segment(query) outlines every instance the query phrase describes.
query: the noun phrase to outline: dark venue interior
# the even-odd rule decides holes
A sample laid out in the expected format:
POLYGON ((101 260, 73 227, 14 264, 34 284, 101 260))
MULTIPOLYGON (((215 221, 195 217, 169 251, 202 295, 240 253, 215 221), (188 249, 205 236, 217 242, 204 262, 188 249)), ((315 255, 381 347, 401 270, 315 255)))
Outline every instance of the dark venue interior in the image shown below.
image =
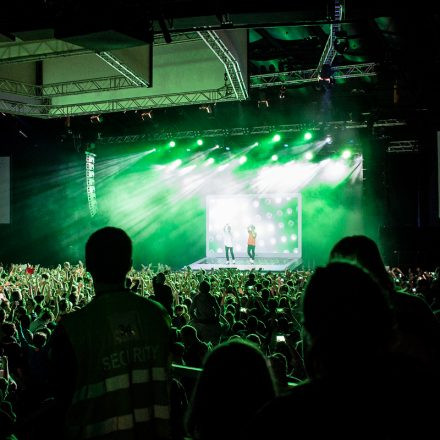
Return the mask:
POLYGON ((409 399, 429 401, 439 381, 440 239, 440 44, 440 8, 433 2, 394 5, 386 1, 335 0, 259 2, 241 1, 35 0, 2 4, 0 32, 0 439, 89 438, 257 439, 281 437, 292 410, 303 420, 296 427, 300 439, 322 437, 327 421, 340 438, 428 438, 427 406, 408 411, 409 399), (347 414, 343 430, 331 400, 339 392, 347 414), (359 435, 368 406, 377 405, 371 426, 359 435), (404 397, 399 387, 411 377, 423 378, 420 389, 410 385, 404 397), (117 296, 125 288, 137 293, 127 302, 117 296), (94 356, 92 347, 100 347, 98 364, 85 360, 94 356), (107 305, 103 299, 110 292, 119 291, 107 305), (93 319, 107 331, 94 332, 93 319), (346 402, 358 403, 359 415, 346 402), (392 408, 381 426, 387 404, 392 408), (373 394, 384 397, 378 406, 373 394))

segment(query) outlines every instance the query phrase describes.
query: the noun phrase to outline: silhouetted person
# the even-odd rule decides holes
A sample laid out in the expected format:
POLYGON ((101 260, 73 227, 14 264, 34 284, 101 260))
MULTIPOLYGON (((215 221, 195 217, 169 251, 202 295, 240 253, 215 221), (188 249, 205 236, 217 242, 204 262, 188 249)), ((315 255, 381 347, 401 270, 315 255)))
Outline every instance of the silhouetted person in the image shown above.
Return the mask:
POLYGON ((230 440, 241 439, 248 422, 261 406, 270 400, 275 396, 274 382, 266 360, 261 351, 249 343, 234 340, 219 345, 207 356, 204 366, 194 390, 187 418, 187 431, 194 440, 230 440))
POLYGON ((170 319, 165 309, 155 302, 132 293, 124 287, 125 278, 132 265, 132 242, 123 230, 107 226, 93 233, 86 244, 86 267, 94 279, 95 297, 82 309, 63 316, 52 337, 52 359, 58 406, 67 408, 65 438, 80 439, 100 438, 117 439, 159 439, 170 438, 169 417, 170 319))
POLYGON ((439 323, 429 306, 423 298, 398 290, 395 286, 383 263, 378 247, 374 241, 363 235, 345 237, 335 244, 330 254, 330 261, 337 260, 341 258, 356 262, 369 271, 389 294, 395 313, 397 324, 396 342, 393 348, 394 351, 411 357, 419 362, 421 367, 440 374, 440 330, 439 323))
POLYGON ((171 287, 165 284, 166 279, 164 273, 160 272, 153 278, 152 282, 154 293, 153 299, 163 305, 168 312, 171 317, 173 316, 173 296, 171 287))
POLYGON ((200 339, 205 342, 210 342, 217 344, 219 341, 221 333, 221 326, 219 321, 220 313, 220 306, 217 300, 210 292, 211 286, 205 279, 199 285, 199 292, 193 299, 189 312, 192 319, 191 324, 197 329, 200 339))
POLYGON ((286 432, 291 433, 291 438, 302 439, 332 438, 345 439, 377 439, 430 438, 436 421, 434 412, 437 408, 430 403, 438 393, 437 386, 432 377, 407 375, 414 372, 412 365, 394 354, 390 349, 394 339, 395 321, 387 293, 366 271, 359 266, 347 263, 331 263, 326 267, 317 269, 309 281, 302 302, 304 342, 304 357, 309 380, 295 387, 286 395, 276 399, 256 415, 248 439, 286 438, 286 432))
POLYGON ((200 340, 197 335, 197 330, 193 327, 189 325, 185 325, 181 330, 181 336, 184 347, 183 359, 186 365, 193 367, 201 367, 203 363, 204 358, 209 349, 208 345, 200 340))

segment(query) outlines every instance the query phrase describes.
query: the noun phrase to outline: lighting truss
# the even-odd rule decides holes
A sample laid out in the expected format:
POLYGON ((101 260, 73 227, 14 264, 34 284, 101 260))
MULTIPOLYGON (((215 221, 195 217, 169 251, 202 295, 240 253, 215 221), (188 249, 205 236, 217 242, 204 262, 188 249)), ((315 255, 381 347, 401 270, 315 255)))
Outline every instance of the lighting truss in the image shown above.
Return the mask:
POLYGON ((203 40, 222 63, 225 67, 228 78, 234 92, 236 99, 240 100, 244 100, 248 98, 248 93, 244 79, 238 62, 215 31, 201 31, 197 32, 203 40))
POLYGON ((344 1, 338 0, 334 0, 334 22, 330 24, 330 30, 328 38, 319 62, 314 74, 317 79, 324 64, 327 64, 331 66, 335 57, 336 53, 334 46, 334 43, 336 39, 336 33, 340 31, 341 25, 340 23, 344 16, 344 1))
MULTIPOLYGON (((322 125, 318 124, 312 126, 308 124, 299 123, 297 124, 278 125, 247 127, 224 128, 204 130, 170 131, 166 132, 120 136, 102 137, 97 141, 102 144, 122 144, 135 143, 143 141, 166 141, 170 139, 184 139, 211 138, 257 135, 267 135, 275 132, 280 133, 293 133, 306 130, 313 131, 317 131, 323 129, 322 125)), ((343 129, 368 128, 367 122, 363 123, 358 123, 347 121, 335 121, 326 123, 325 127, 331 129, 343 129)), ((379 127, 402 126, 406 125, 406 122, 395 119, 388 119, 375 121, 373 127, 379 127)))
POLYGON ((17 44, 9 44, 4 46, 0 46, 0 64, 8 63, 31 62, 55 57, 64 56, 82 55, 92 53, 91 51, 67 42, 59 40, 41 40, 43 41, 31 42, 25 42, 17 44))
POLYGON ((150 85, 149 83, 131 69, 117 57, 109 52, 100 52, 96 54, 96 55, 113 68, 131 82, 132 86, 139 87, 149 87, 150 85))
MULTIPOLYGON (((316 69, 308 69, 306 70, 290 71, 288 72, 253 75, 250 78, 250 88, 265 88, 273 86, 306 84, 312 82, 317 82, 316 69)), ((339 66, 333 68, 333 77, 337 79, 372 76, 377 75, 375 70, 376 64, 374 63, 363 63, 351 65, 339 66)))
POLYGON ((196 32, 184 32, 180 33, 173 33, 172 36, 172 41, 169 43, 166 42, 162 32, 154 35, 154 44, 155 46, 164 45, 184 43, 189 41, 200 40, 201 36, 196 32))
MULTIPOLYGON (((0 64, 11 63, 30 62, 63 56, 73 56, 91 54, 95 52, 61 40, 51 39, 44 40, 9 44, 0 47, 0 64)), ((177 33, 173 34, 172 43, 165 43, 162 33, 154 35, 154 45, 171 44, 175 44, 182 43, 193 40, 200 40, 201 37, 195 32, 188 32, 184 33, 177 33)))
POLYGON ((416 140, 401 140, 397 141, 390 141, 387 146, 387 152, 390 153, 411 153, 418 152, 419 150, 419 142, 416 140))
POLYGON ((99 113, 107 113, 124 111, 129 110, 139 110, 168 107, 219 102, 236 101, 232 88, 229 86, 217 89, 162 95, 141 97, 137 98, 127 98, 115 100, 100 101, 80 104, 52 105, 49 99, 40 99, 37 104, 32 103, 12 101, 7 99, 0 99, 0 110, 7 113, 38 117, 47 119, 57 117, 87 115, 99 113))
POLYGON ((86 152, 86 176, 87 194, 89 210, 91 217, 93 217, 97 214, 98 210, 96 195, 95 180, 95 171, 94 173, 95 159, 96 155, 90 152, 86 152))
POLYGON ((43 85, 32 85, 7 79, 0 79, 0 92, 11 93, 31 97, 57 97, 67 95, 90 93, 98 91, 105 91, 118 90, 128 88, 133 88, 133 82, 124 76, 115 76, 113 77, 108 77, 85 80, 73 81, 43 85))

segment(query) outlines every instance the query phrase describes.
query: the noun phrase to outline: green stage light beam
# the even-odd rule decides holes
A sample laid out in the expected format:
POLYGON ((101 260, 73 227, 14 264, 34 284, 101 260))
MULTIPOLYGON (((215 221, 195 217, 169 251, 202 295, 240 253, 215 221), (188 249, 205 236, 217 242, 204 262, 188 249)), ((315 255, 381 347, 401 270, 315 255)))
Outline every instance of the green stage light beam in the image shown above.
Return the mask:
POLYGON ((350 150, 348 149, 347 149, 342 152, 342 158, 344 159, 348 159, 350 158, 352 154, 350 150))

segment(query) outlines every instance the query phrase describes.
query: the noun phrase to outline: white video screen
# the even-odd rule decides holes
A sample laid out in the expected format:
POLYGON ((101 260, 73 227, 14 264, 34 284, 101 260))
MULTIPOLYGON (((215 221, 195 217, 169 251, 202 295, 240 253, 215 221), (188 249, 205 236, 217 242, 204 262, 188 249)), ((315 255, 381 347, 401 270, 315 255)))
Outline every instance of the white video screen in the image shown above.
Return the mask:
POLYGON ((10 157, 0 157, 0 224, 10 224, 10 157))
POLYGON ((256 256, 287 256, 297 258, 301 258, 301 194, 273 194, 271 195, 238 195, 224 196, 216 195, 208 196, 206 200, 207 218, 206 249, 207 257, 222 256, 225 252, 225 246, 224 229, 226 224, 230 224, 233 240, 233 248, 236 256, 247 256, 248 225, 254 225, 257 234, 256 241, 256 256))

